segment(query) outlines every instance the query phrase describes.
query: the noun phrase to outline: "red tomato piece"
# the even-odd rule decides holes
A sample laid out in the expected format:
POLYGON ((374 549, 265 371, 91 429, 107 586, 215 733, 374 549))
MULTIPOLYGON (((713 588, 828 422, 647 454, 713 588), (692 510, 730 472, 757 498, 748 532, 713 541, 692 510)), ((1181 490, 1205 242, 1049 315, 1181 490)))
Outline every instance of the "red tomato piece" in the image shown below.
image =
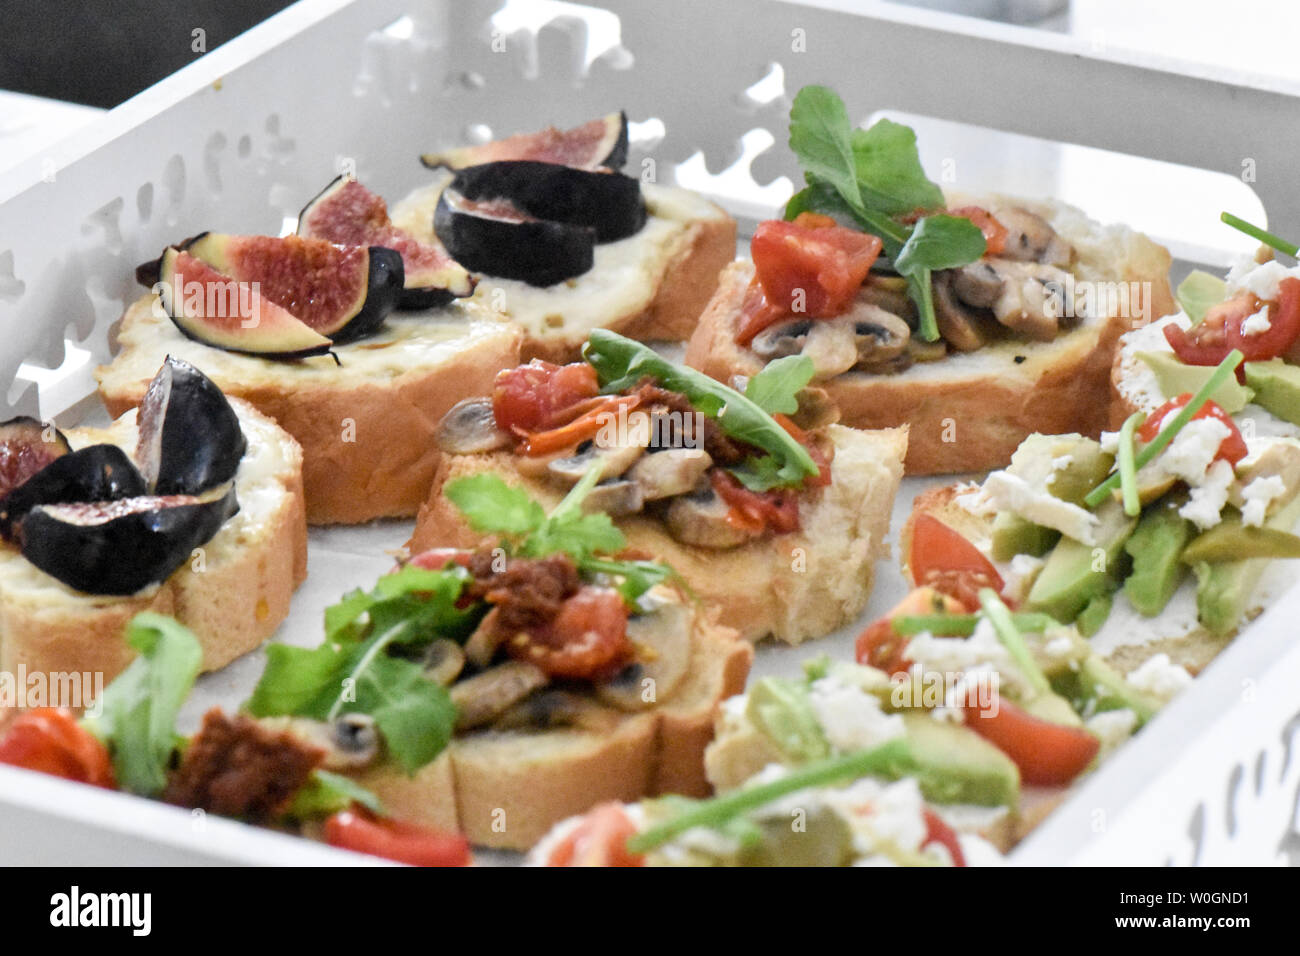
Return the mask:
POLYGON ((966 206, 947 211, 948 215, 968 219, 981 230, 986 242, 985 256, 998 256, 1005 248, 1007 229, 987 210, 978 206, 966 206))
POLYGON ((810 227, 794 222, 771 220, 760 223, 751 242, 751 252, 757 277, 767 301, 791 313, 817 318, 834 316, 846 311, 883 246, 878 237, 836 225, 817 225, 810 227))
POLYGON ((471 855, 468 840, 463 836, 388 818, 377 817, 367 811, 356 809, 335 813, 326 820, 324 828, 326 841, 329 845, 416 866, 437 867, 453 867, 470 865, 471 855))
POLYGON ((527 364, 500 372, 496 378, 493 394, 493 409, 498 427, 509 430, 532 431, 553 428, 564 420, 565 413, 584 401, 599 395, 599 384, 595 370, 585 362, 559 366, 538 359, 527 364))
POLYGON ((968 610, 973 611, 979 607, 978 590, 988 586, 1000 594, 1004 586, 1003 580, 992 563, 972 544, 960 534, 929 514, 921 513, 914 519, 908 564, 915 586, 928 585, 961 601, 968 610))
POLYGON ((0 763, 38 771, 66 779, 112 789, 115 783, 111 762, 107 749, 95 736, 81 726, 71 711, 58 708, 37 708, 20 714, 9 727, 0 743, 0 763))
POLYGON ((737 527, 759 533, 770 529, 778 534, 789 533, 799 529, 798 493, 792 489, 781 489, 758 492, 746 488, 731 474, 720 468, 711 469, 710 476, 714 489, 729 507, 728 521, 737 527))
POLYGON ((922 844, 922 848, 931 843, 937 843, 947 849, 955 867, 963 867, 967 866, 956 832, 932 810, 925 808, 923 812, 923 818, 927 827, 927 832, 922 844))
POLYGON ((1067 785, 1083 772, 1097 755, 1100 745, 1099 739, 1085 729, 1057 724, 1035 717, 1004 698, 999 698, 982 710, 978 703, 968 703, 965 709, 966 725, 1003 751, 1018 767, 1023 782, 1038 785, 1067 785))
MULTIPOLYGON (((1225 460, 1234 466, 1245 457, 1248 451, 1244 438, 1232 418, 1211 399, 1193 416, 1192 420, 1213 418, 1224 424, 1229 430, 1229 435, 1223 439, 1215 456, 1215 460, 1225 460)), ((1137 432, 1138 438, 1144 442, 1151 442, 1158 434, 1164 419, 1171 413, 1186 406, 1193 397, 1191 393, 1184 393, 1168 401, 1151 413, 1137 432)))
POLYGON ((566 600, 548 626, 539 633, 519 633, 506 641, 506 650, 513 657, 533 664, 553 677, 588 680, 612 676, 632 658, 632 646, 626 634, 628 611, 621 595, 614 589, 584 586, 566 600))
MULTIPOLYGON (((1163 332, 1170 345, 1181 361, 1189 365, 1216 366, 1234 349, 1242 351, 1245 361, 1261 361, 1284 355, 1300 338, 1300 279, 1288 277, 1280 282, 1278 300, 1268 306, 1269 328, 1256 334, 1247 334, 1242 328, 1245 320, 1262 308, 1262 302, 1251 293, 1245 293, 1212 307, 1201 322, 1188 331, 1173 325, 1164 326, 1163 332)), ((1238 367, 1238 379, 1244 381, 1244 369, 1238 367)))
POLYGON ((546 862, 547 867, 638 867, 644 865, 644 858, 627 850, 627 840, 636 833, 636 826, 619 803, 604 803, 595 807, 555 846, 546 862))

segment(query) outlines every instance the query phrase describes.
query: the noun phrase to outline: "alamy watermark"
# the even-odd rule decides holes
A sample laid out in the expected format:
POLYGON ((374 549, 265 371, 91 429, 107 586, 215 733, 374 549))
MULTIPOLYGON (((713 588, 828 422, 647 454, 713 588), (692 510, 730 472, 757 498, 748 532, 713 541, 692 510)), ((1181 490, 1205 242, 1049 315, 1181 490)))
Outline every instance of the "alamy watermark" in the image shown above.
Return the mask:
POLYGON ((20 663, 16 671, 0 671, 0 712, 10 709, 22 710, 43 707, 65 708, 95 717, 101 716, 105 674, 101 671, 68 672, 56 671, 29 671, 20 663))
POLYGON ((159 281, 154 283, 151 290, 156 297, 152 306, 154 317, 161 319, 169 318, 162 306, 162 297, 165 293, 171 296, 173 310, 182 315, 201 316, 212 318, 239 318, 240 328, 255 328, 260 324, 261 295, 259 282, 240 282, 235 279, 199 281, 186 281, 184 274, 178 271, 172 281, 159 281))

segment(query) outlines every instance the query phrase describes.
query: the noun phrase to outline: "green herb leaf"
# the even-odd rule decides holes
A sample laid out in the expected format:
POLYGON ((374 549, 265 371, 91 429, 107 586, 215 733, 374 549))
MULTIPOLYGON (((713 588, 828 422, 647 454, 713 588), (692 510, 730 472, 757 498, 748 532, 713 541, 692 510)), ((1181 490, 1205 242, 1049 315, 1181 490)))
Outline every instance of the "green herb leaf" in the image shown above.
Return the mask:
POLYGON ((296 794, 286 814, 291 819, 301 821, 323 818, 347 810, 356 804, 380 815, 384 814, 383 806, 376 795, 349 777, 317 768, 310 776, 307 782, 296 794))
POLYGON ((746 488, 752 491, 761 493, 782 486, 786 483, 779 466, 771 456, 759 457, 750 456, 739 464, 725 469, 731 474, 746 488))
POLYGON ((342 713, 370 714, 383 735, 390 754, 409 774, 433 760, 450 740, 457 712, 444 687, 425 677, 420 663, 388 654, 391 647, 420 647, 437 637, 465 635, 477 620, 482 608, 462 609, 455 607, 469 573, 457 567, 437 571, 408 567, 381 578, 370 592, 354 591, 326 612, 326 640, 313 650, 272 643, 267 649, 267 666, 245 709, 256 716, 295 715, 330 721, 342 713))
POLYGON ((1118 437, 1118 451, 1117 458, 1124 511, 1129 516, 1137 516, 1140 512, 1140 500, 1136 476, 1134 431, 1146 418, 1145 413, 1135 412, 1127 418, 1121 427, 1118 437))
POLYGON ((983 612, 991 623, 997 636, 1029 683, 1038 693, 1050 693, 1050 685, 1046 676, 1038 665, 1018 629, 1008 608, 992 588, 981 588, 978 595, 983 612))
POLYGON ((447 484, 443 492, 465 516, 474 530, 485 533, 497 533, 513 535, 526 535, 536 530, 546 517, 543 509, 522 490, 508 485, 495 474, 482 473, 461 478, 447 484))
POLYGON ((157 796, 166 785, 166 772, 181 741, 175 730, 175 720, 200 670, 203 655, 197 637, 173 619, 149 612, 138 613, 127 626, 126 642, 140 653, 103 692, 99 716, 86 718, 86 727, 106 744, 110 752, 117 781, 122 789, 145 796, 157 796))
POLYGON ((937 341, 940 337, 934 312, 932 293, 932 272, 962 266, 978 260, 985 253, 986 243, 981 230, 969 219, 944 215, 932 215, 919 220, 907 241, 894 259, 895 270, 908 279, 909 293, 919 308, 919 337, 925 341, 937 341))
POLYGON ((677 573, 669 566, 654 562, 641 560, 631 561, 592 557, 584 560, 580 566, 583 572, 608 574, 620 578, 617 588, 628 605, 634 605, 640 597, 655 586, 666 581, 679 579, 677 573))
POLYGON ((605 392, 617 392, 633 386, 643 377, 650 376, 665 388, 682 393, 697 410, 716 419, 727 434, 739 441, 756 446, 775 458, 783 486, 793 486, 818 473, 818 468, 806 449, 801 445, 765 411, 749 398, 695 370, 673 364, 646 346, 604 329, 596 329, 582 351, 584 358, 595 368, 605 392))
POLYGON ((790 415, 798 411, 798 394, 812 379, 816 369, 812 359, 805 355, 793 355, 779 358, 769 363, 748 381, 744 395, 769 414, 780 413, 790 415))
POLYGON ((790 112, 790 144, 809 180, 824 183, 836 192, 855 210, 862 206, 857 174, 857 164, 852 141, 852 129, 843 100, 833 91, 823 86, 806 86, 796 94, 790 112))
POLYGON ((1193 270, 1177 287, 1176 298, 1180 306, 1189 317, 1193 326, 1201 322, 1210 308, 1223 300, 1226 294, 1226 284, 1223 279, 1200 270, 1193 270))
POLYGON ((922 210, 929 211, 944 209, 945 200, 941 189, 926 176, 919 158, 915 133, 910 127, 882 118, 867 129, 854 129, 851 138, 856 182, 864 204, 869 208, 893 216, 922 210))

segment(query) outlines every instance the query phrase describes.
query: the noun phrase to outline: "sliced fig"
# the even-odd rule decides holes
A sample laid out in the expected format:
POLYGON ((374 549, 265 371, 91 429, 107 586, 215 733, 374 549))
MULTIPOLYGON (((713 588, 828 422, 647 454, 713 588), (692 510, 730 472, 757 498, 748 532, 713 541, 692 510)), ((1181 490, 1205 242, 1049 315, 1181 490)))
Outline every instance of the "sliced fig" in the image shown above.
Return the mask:
POLYGON ((403 289, 404 269, 399 252, 379 246, 340 246, 324 240, 290 236, 284 238, 206 233, 190 241, 184 250, 239 283, 252 284, 263 297, 283 309, 321 335, 342 343, 371 333, 395 307, 403 289))
POLYGON ((421 155, 421 162, 427 167, 457 170, 480 164, 504 160, 530 160, 584 168, 604 167, 619 170, 626 162, 628 150, 627 116, 621 110, 565 131, 550 127, 534 133, 520 134, 478 146, 462 147, 421 155))
POLYGON ((169 355, 148 388, 139 408, 136 456, 149 493, 155 495, 196 495, 229 481, 234 477, 247 446, 237 415, 222 392, 209 378, 191 364, 169 355))
POLYGON ((31 509, 39 505, 75 502, 106 501, 146 494, 145 481, 124 451, 116 445, 96 444, 60 456, 0 500, 0 536, 10 541, 14 536, 14 528, 31 509))
POLYGON ((333 345, 330 340, 248 286, 237 282, 184 250, 169 247, 160 259, 158 287, 162 307, 180 331, 189 337, 213 347, 270 358, 298 358, 327 353, 333 345))
POLYGON ((595 229, 541 220, 528 216, 504 200, 469 201, 448 187, 440 196, 434 219, 435 232, 454 257, 469 269, 498 277, 519 280, 535 286, 549 286, 589 271, 594 263, 595 229))
POLYGON ((449 188, 470 201, 507 200, 516 209, 533 218, 595 229, 597 243, 614 241, 634 234, 645 225, 646 210, 638 181, 621 173, 607 170, 593 171, 536 161, 512 160, 477 165, 456 172, 449 188))
POLYGON ((212 538, 226 520, 239 510, 233 485, 204 496, 139 496, 104 502, 38 505, 25 515, 17 529, 23 555, 37 567, 74 589, 94 594, 128 595, 166 579, 190 558, 193 550, 212 538))
POLYGON ((64 435, 52 426, 47 426, 35 418, 20 416, 0 424, 0 502, 13 490, 17 488, 57 458, 68 453, 71 449, 64 435))
POLYGON ((472 295, 476 281, 465 268, 455 261, 440 243, 422 241, 392 224, 385 200, 349 176, 340 176, 331 183, 301 211, 298 222, 297 235, 349 246, 385 247, 400 253, 404 268, 404 285, 398 301, 398 308, 421 309, 443 304, 454 298, 472 295))

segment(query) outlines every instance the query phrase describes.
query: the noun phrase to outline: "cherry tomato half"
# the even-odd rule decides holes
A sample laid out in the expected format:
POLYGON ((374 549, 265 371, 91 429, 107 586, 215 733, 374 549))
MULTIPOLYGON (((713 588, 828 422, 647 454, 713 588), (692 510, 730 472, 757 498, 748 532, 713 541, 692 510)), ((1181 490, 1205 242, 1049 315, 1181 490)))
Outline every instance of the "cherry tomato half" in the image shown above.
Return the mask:
MULTIPOLYGON (((1204 406, 1194 415, 1192 420, 1213 418, 1224 424, 1229 430, 1229 435, 1222 440, 1214 459, 1227 461, 1234 466, 1245 457, 1248 451, 1244 438, 1232 418, 1216 403, 1211 400, 1206 402, 1204 406)), ((1157 436, 1166 417, 1171 413, 1186 406, 1193 396, 1189 393, 1184 393, 1165 403, 1150 414, 1137 432, 1138 438, 1144 442, 1150 442, 1157 436)))
POLYGON ((1035 717, 1004 698, 1000 698, 983 708, 977 703, 969 703, 965 709, 966 725, 1003 751, 1018 767, 1023 782, 1038 785, 1067 785, 1083 772, 1097 755, 1100 745, 1099 739, 1085 729, 1057 724, 1035 717))
POLYGON ((19 714, 0 740, 0 762, 110 789, 116 787, 109 752, 96 737, 81 726, 71 711, 55 708, 38 708, 19 714))
POLYGON ((627 850, 627 840, 636 833, 636 827, 619 803, 604 803, 593 808, 554 848, 546 861, 546 866, 559 867, 638 867, 644 865, 644 858, 627 850))
POLYGON ((538 359, 527 364, 500 372, 495 381, 493 395, 494 416, 499 428, 528 432, 555 427, 567 412, 584 400, 593 398, 600 392, 596 372, 589 364, 582 362, 559 366, 538 359))
POLYGON ((961 601, 969 612, 979 608, 978 591, 983 587, 989 587, 1001 594, 1005 583, 994 566, 976 547, 960 534, 931 515, 923 513, 914 519, 908 564, 915 586, 928 585, 961 601))
POLYGON ((360 809, 339 812, 329 817, 324 824, 325 839, 329 845, 416 866, 437 867, 467 866, 472 860, 468 841, 464 836, 387 818, 381 818, 360 809))

